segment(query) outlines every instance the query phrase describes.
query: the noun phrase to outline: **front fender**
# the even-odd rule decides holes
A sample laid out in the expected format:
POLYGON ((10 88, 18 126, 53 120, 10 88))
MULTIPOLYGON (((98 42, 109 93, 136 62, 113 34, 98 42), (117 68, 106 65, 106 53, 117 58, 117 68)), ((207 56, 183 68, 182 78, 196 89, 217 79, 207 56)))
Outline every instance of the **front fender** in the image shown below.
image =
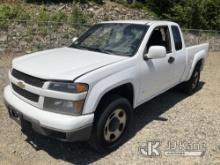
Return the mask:
POLYGON ((108 92, 115 88, 128 83, 131 83, 133 87, 134 91, 134 106, 135 104, 135 99, 138 92, 138 90, 134 87, 138 86, 138 79, 135 77, 137 76, 136 72, 135 67, 131 67, 126 69, 110 75, 107 77, 98 81, 90 90, 87 96, 84 107, 83 114, 86 114, 91 113, 95 111, 102 97, 108 92))

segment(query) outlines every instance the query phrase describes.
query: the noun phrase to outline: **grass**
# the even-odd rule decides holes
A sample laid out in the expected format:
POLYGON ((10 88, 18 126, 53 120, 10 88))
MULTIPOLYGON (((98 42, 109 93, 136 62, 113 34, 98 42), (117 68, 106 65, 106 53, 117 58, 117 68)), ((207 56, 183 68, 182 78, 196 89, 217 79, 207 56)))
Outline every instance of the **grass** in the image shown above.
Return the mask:
POLYGON ((18 4, 16 5, 10 5, 2 4, 4 5, 0 5, 0 28, 7 28, 9 25, 11 21, 9 21, 13 19, 24 20, 29 20, 31 14, 29 13, 25 10, 24 10, 22 6, 18 4))
POLYGON ((64 38, 69 39, 72 35, 77 36, 75 31, 71 35, 71 31, 67 30, 68 28, 73 27, 72 30, 77 29, 77 32, 83 29, 82 24, 87 23, 88 17, 82 13, 78 6, 74 4, 70 14, 61 10, 50 10, 44 5, 28 5, 24 3, 20 4, 0 4, 0 31, 11 31, 12 29, 16 29, 16 33, 7 33, 8 36, 12 38, 14 37, 20 40, 22 40, 28 43, 33 43, 32 46, 31 51, 36 51, 40 50, 45 49, 47 44, 44 44, 40 41, 35 41, 40 38, 44 41, 51 40, 56 34, 61 32, 64 33, 64 38))
POLYGON ((87 22, 87 16, 83 15, 81 11, 77 5, 73 5, 73 9, 71 13, 69 14, 66 13, 62 11, 58 11, 54 10, 55 11, 49 11, 44 5, 40 6, 40 10, 39 8, 33 8, 29 9, 23 4, 0 4, 0 28, 7 28, 11 21, 9 20, 26 20, 36 22, 38 22, 40 27, 42 25, 44 26, 48 24, 48 21, 53 22, 57 22, 57 24, 54 24, 53 28, 58 28, 63 23, 78 24, 82 24, 87 22))

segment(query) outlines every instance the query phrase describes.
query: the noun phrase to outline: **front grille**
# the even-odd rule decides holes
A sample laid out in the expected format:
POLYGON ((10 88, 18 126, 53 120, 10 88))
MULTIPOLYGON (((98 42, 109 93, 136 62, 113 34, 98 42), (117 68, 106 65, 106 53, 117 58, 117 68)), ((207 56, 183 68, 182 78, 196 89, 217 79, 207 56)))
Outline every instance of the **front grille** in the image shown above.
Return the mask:
POLYGON ((27 99, 35 102, 38 102, 39 98, 39 95, 34 94, 26 90, 20 88, 14 84, 12 82, 12 87, 15 92, 27 99))
POLYGON ((42 87, 45 81, 45 80, 31 76, 21 72, 15 69, 13 69, 11 75, 20 80, 22 80, 28 84, 39 87, 42 87))

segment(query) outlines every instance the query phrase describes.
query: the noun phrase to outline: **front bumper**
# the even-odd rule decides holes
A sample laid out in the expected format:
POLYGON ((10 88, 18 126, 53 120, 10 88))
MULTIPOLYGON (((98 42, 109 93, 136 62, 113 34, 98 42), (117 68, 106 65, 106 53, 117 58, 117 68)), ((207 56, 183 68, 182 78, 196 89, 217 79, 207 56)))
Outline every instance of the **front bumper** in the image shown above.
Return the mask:
POLYGON ((20 99, 12 93, 10 86, 6 86, 4 90, 4 98, 7 109, 8 107, 10 117, 17 121, 23 126, 24 123, 29 123, 34 131, 35 131, 43 135, 50 136, 63 140, 68 141, 79 141, 88 140, 91 134, 93 121, 94 117, 94 114, 90 114, 78 116, 73 116, 55 113, 46 111, 33 106, 27 103, 20 99))

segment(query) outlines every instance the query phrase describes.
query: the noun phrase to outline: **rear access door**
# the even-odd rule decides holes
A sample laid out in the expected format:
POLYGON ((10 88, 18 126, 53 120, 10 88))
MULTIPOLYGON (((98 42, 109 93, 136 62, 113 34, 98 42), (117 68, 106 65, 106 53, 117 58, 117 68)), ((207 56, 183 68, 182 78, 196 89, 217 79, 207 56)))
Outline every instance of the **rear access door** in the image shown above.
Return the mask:
POLYGON ((170 65, 172 69, 172 75, 171 84, 174 85, 178 84, 180 82, 185 70, 187 57, 186 56, 184 47, 183 42, 184 44, 179 27, 176 25, 171 25, 171 31, 173 46, 174 44, 173 50, 174 54, 173 55, 174 60, 172 64, 170 65))

